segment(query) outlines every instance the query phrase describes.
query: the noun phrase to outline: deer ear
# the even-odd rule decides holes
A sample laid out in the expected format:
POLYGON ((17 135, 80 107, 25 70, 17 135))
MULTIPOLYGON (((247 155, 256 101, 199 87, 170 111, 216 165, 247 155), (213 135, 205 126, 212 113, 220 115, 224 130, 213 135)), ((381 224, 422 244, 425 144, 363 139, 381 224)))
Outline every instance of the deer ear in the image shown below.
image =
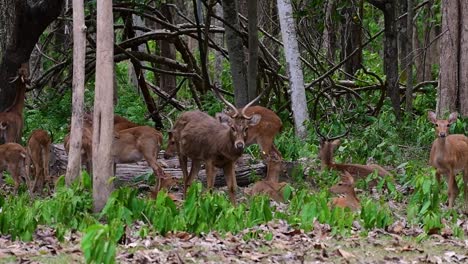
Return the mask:
POLYGON ((232 118, 226 114, 224 113, 216 113, 215 118, 216 116, 216 118, 221 124, 225 124, 228 125, 232 122, 232 118))
POLYGON ((249 119, 248 124, 249 126, 253 126, 257 125, 260 121, 262 117, 260 117, 262 116, 258 114, 254 114, 250 120, 249 119))
POLYGON ((456 122, 458 114, 456 113, 458 112, 452 112, 449 116, 448 120, 449 124, 451 124, 455 122, 456 122))
POLYGON ((334 148, 340 145, 341 144, 341 140, 339 139, 335 139, 337 140, 333 140, 331 143, 334 148))
POLYGON ((434 112, 430 111, 428 111, 428 119, 431 123, 436 124, 437 120, 436 114, 434 112))

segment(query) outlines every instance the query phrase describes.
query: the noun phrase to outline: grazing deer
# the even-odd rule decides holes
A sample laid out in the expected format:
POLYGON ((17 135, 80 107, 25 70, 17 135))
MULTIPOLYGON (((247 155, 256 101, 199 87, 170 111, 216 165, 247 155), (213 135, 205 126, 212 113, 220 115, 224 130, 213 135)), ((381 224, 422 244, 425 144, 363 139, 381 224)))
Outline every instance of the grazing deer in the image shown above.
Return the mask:
POLYGON ((29 181, 28 186, 31 193, 33 193, 36 189, 42 191, 45 182, 47 184, 51 182, 49 171, 49 155, 50 151, 51 139, 46 131, 41 129, 37 129, 32 132, 28 140, 27 147, 27 151, 29 156, 26 168, 26 179, 29 181), (30 174, 30 167, 29 160, 31 160, 34 168, 34 180, 31 180, 30 174))
POLYGON ((26 149, 20 145, 16 143, 6 143, 0 146, 0 173, 6 170, 10 172, 15 182, 14 189, 16 193, 22 180, 22 177, 26 176, 25 173, 26 160, 28 155, 26 149))
POLYGON ((335 197, 332 201, 332 205, 343 208, 349 208, 353 211, 357 211, 361 208, 360 201, 357 197, 354 190, 354 179, 352 175, 346 171, 344 171, 342 177, 341 181, 336 184, 329 189, 330 192, 336 194, 345 195, 341 197, 335 197))
POLYGON ((428 111, 428 120, 435 125, 436 138, 433 143, 430 154, 429 163, 432 167, 436 168, 436 180, 440 183, 442 174, 448 177, 448 195, 449 207, 452 208, 459 191, 456 182, 455 176, 461 170, 463 173, 465 206, 468 210, 468 139, 465 135, 459 134, 449 135, 449 127, 457 120, 457 112, 450 113, 448 120, 439 120, 434 112, 428 111))
POLYGON ((215 167, 223 168, 231 202, 236 205, 235 191, 237 187, 235 171, 235 163, 242 154, 246 146, 247 130, 253 126, 257 125, 261 119, 261 115, 255 114, 249 117, 244 111, 260 98, 260 95, 248 104, 240 111, 231 104, 228 104, 235 113, 234 118, 224 113, 216 113, 216 119, 205 113, 198 111, 191 111, 183 113, 176 122, 173 132, 179 157, 180 166, 182 170, 184 178, 184 195, 193 180, 198 174, 201 167, 201 163, 205 161, 205 166, 207 178, 207 186, 210 190, 214 185, 215 175, 215 167), (189 175, 187 167, 187 161, 189 157, 192 161, 192 166, 189 175))
POLYGON ((23 63, 18 70, 18 74, 12 82, 17 82, 17 89, 15 99, 13 104, 3 112, 0 112, 0 144, 10 142, 14 142, 18 143, 21 139, 23 124, 23 113, 25 94, 26 86, 29 85, 29 70, 28 63, 23 63))
POLYGON ((284 187, 288 184, 285 182, 274 182, 265 180, 261 180, 261 181, 256 182, 250 190, 246 190, 245 192, 249 195, 254 195, 263 194, 267 195, 272 199, 278 202, 284 202, 284 198, 283 193, 284 187))
POLYGON ((381 177, 391 175, 388 171, 376 164, 363 165, 359 164, 335 163, 333 160, 333 153, 337 146, 339 146, 341 142, 339 139, 347 134, 348 130, 342 135, 331 138, 326 137, 322 134, 320 132, 318 128, 315 129, 320 138, 319 157, 321 161, 321 168, 322 170, 326 168, 333 169, 340 171, 344 173, 346 171, 352 175, 355 179, 364 178, 376 170, 381 177))

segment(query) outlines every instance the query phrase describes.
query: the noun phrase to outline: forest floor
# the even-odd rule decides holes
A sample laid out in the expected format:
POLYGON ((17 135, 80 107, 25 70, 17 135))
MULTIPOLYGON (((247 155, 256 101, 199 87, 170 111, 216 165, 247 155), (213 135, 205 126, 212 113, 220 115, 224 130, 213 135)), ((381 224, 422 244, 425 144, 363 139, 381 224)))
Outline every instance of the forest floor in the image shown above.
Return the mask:
MULTIPOLYGON (((221 234, 213 232, 199 236, 184 232, 169 233, 164 236, 150 234, 142 239, 138 234, 142 222, 127 227, 118 249, 117 263, 314 263, 468 263, 468 238, 459 239, 452 236, 451 230, 446 229, 419 242, 417 236, 424 232, 421 228, 408 226, 403 219, 398 220, 386 230, 376 229, 365 231, 356 220, 353 224, 351 235, 344 237, 337 235, 332 235, 330 226, 315 221, 313 231, 307 232, 294 228, 284 221, 275 219, 269 222, 243 231, 237 234, 221 234)), ((65 235, 65 242, 59 242, 55 236, 55 231, 48 227, 40 227, 36 232, 32 242, 11 241, 8 236, 0 236, 0 263, 84 263, 84 257, 80 247, 81 233, 75 232, 65 235)), ((468 221, 466 217, 457 224, 468 234, 468 221)), ((285 210, 287 205, 271 202, 279 210, 285 210)))

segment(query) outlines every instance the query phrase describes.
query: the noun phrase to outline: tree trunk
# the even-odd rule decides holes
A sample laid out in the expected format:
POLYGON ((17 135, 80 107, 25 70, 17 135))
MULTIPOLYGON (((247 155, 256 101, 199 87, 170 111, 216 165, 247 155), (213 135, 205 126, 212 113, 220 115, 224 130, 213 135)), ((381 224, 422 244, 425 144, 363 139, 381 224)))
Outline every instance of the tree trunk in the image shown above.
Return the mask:
MULTIPOLYGON (((408 37, 408 30, 409 28, 408 19, 399 19, 398 24, 398 44, 400 69, 402 70, 400 77, 400 80, 403 81, 407 80, 407 59, 409 48, 410 43, 408 37)), ((399 13, 398 11, 399 16, 405 14, 409 11, 408 6, 407 0, 398 0, 398 7, 399 13)), ((408 18, 408 16, 405 17, 408 18)))
POLYGON ((69 158, 65 177, 67 185, 70 185, 79 175, 81 167, 81 151, 83 127, 84 92, 85 76, 86 35, 86 29, 84 13, 84 4, 83 0, 73 0, 73 77, 72 112, 70 138, 69 158))
MULTIPOLYGON (((354 50, 360 47, 362 43, 362 27, 363 7, 363 1, 361 0, 358 4, 351 7, 347 8, 347 22, 345 33, 345 51, 344 58, 348 57, 354 50)), ((344 71, 350 75, 354 75, 357 70, 361 68, 362 60, 362 50, 358 50, 349 60, 345 62, 344 67, 344 71)))
MULTIPOLYGON (((168 94, 172 94, 176 87, 176 76, 168 74, 160 73, 159 84, 160 88, 168 94)), ((174 60, 176 60, 176 56, 175 49, 174 45, 169 41, 165 40, 161 40, 159 43, 161 56, 174 60)), ((173 23, 173 16, 171 12, 171 8, 167 5, 170 3, 165 3, 167 4, 162 4, 161 8, 161 12, 166 18, 168 23, 173 23)), ((163 64, 159 67, 163 70, 171 70, 171 68, 163 64)), ((166 1, 169 2, 171 1, 166 1)))
POLYGON ((248 101, 252 101, 256 97, 258 73, 258 49, 259 45, 258 26, 258 19, 257 8, 258 4, 257 0, 248 0, 248 25, 249 47, 249 51, 248 74, 248 101))
POLYGON ((227 47, 229 54, 229 58, 231 66, 231 72, 234 91, 234 96, 236 107, 242 107, 248 103, 248 87, 246 74, 245 59, 243 48, 242 38, 231 28, 231 26, 238 30, 240 29, 236 1, 230 0, 222 0, 224 20, 230 25, 225 25, 226 39, 227 47))
POLYGON ((460 95, 459 101, 460 105, 459 109, 461 116, 468 117, 468 5, 467 1, 460 1, 460 23, 459 21, 460 29, 460 37, 461 35, 460 44, 460 56, 458 56, 459 62, 459 97, 460 95))
MULTIPOLYGON (((222 83, 221 74, 222 76, 223 68, 223 64, 224 58, 221 53, 222 52, 217 51, 213 51, 215 52, 214 74, 214 79, 213 81, 218 83, 222 83)), ((224 47, 224 38, 223 34, 214 34, 213 38, 215 43, 220 47, 224 47)), ((223 16, 222 6, 219 4, 217 4, 214 9, 215 14, 220 17, 224 17, 223 16)), ((215 21, 214 19, 214 26, 219 27, 223 27, 223 26, 222 22, 216 19, 215 21)))
MULTIPOLYGON (((138 81, 137 76, 131 64, 131 62, 128 62, 128 72, 129 80, 137 92, 138 90, 138 81)), ((141 17, 136 15, 132 15, 132 19, 133 25, 140 27, 145 25, 145 23, 141 17)), ((138 46, 137 50, 140 52, 145 52, 145 44, 144 46, 143 44, 138 46)), ((142 35, 142 31, 135 31, 135 36, 137 36, 137 37, 142 35)), ((154 23, 149 24, 153 26, 154 23)))
POLYGON ((2 0, 0 2, 1 16, 0 20, 1 24, 0 29, 2 40, 7 40, 7 42, 1 44, 0 73, 0 83, 4 84, 0 90, 0 112, 12 105, 16 95, 16 84, 10 82, 17 74, 17 70, 21 67, 21 63, 28 63, 32 51, 40 36, 45 29, 60 13, 63 2, 63 0, 56 0, 40 1, 33 5, 29 5, 29 1, 14 1, 2 0))
POLYGON ((330 0, 326 2, 325 13, 325 18, 323 36, 323 47, 326 53, 326 57, 330 62, 334 62, 335 55, 334 54, 336 42, 336 33, 335 35, 336 30, 334 26, 333 19, 333 13, 335 9, 335 0, 330 0))
POLYGON ((112 143, 114 138, 113 131, 113 76, 114 72, 113 68, 114 64, 113 58, 114 42, 112 1, 97 1, 97 31, 96 36, 97 40, 96 53, 96 76, 100 76, 96 80, 94 108, 93 127, 93 203, 95 212, 100 212, 104 207, 113 188, 113 182, 110 180, 113 175, 113 160, 111 154, 112 143))
POLYGON ((292 6, 290 0, 278 0, 277 2, 282 38, 284 45, 284 49, 291 90, 291 100, 294 122, 295 123, 296 135, 300 138, 305 139, 308 135, 305 122, 308 121, 308 115, 306 98, 304 84, 301 62, 299 58, 299 50, 295 25, 293 15, 292 6))
POLYGON ((445 32, 441 38, 440 69, 437 99, 437 115, 442 116, 446 113, 456 111, 457 106, 459 78, 458 65, 459 55, 458 50, 460 41, 459 28, 459 11, 460 7, 458 1, 448 0, 442 0, 442 32, 445 32))
POLYGON ((407 114, 411 114, 413 105, 413 52, 412 48, 413 32, 413 22, 412 24, 414 13, 413 9, 414 5, 413 0, 407 0, 407 39, 410 42, 405 46, 407 50, 405 52, 407 56, 406 63, 406 71, 408 78, 407 77, 406 98, 406 105, 405 109, 407 114))

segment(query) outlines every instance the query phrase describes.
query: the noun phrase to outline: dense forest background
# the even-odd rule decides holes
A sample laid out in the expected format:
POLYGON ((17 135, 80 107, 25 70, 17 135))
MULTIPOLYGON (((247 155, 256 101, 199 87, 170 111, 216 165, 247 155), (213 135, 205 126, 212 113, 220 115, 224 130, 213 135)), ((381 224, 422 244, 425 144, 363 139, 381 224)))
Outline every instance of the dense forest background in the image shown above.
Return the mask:
MULTIPOLYGON (((214 93, 216 86, 226 99, 240 108, 261 94, 258 104, 273 110, 283 121, 283 129, 274 140, 284 162, 281 180, 289 182, 280 195, 286 203, 277 203, 264 196, 250 197, 248 187, 238 192, 239 205, 235 207, 219 192, 205 193, 201 183, 194 184, 183 202, 164 190, 155 201, 142 196, 141 188, 155 183, 151 173, 140 175, 126 187, 116 188, 101 213, 93 213, 92 183, 86 171, 72 185, 58 174, 53 195, 31 198, 26 190, 14 195, 6 187, 0 201, 0 235, 7 237, 0 244, 10 245, 15 239, 41 241, 48 236, 53 238, 54 246, 65 241, 72 245, 81 244, 79 253, 63 248, 41 249, 50 254, 56 249, 67 263, 85 256, 86 262, 134 261, 138 259, 184 263, 184 260, 225 262, 229 259, 241 259, 246 262, 262 259, 332 261, 356 259, 362 261, 394 260, 431 261, 442 255, 447 262, 466 260, 468 225, 461 196, 464 185, 462 177, 455 178, 461 192, 454 208, 447 208, 448 192, 446 183, 439 184, 428 161, 435 128, 428 118, 428 111, 435 111, 440 120, 457 111, 459 117, 450 128, 450 133, 467 134, 468 98, 468 30, 468 2, 463 0, 254 0, 210 0, 112 1, 114 40, 114 78, 110 81, 97 74, 97 26, 99 19, 97 1, 84 1, 85 27, 80 28, 86 37, 84 109, 92 112, 96 83, 104 80, 113 87, 115 113, 141 125, 147 125, 162 131, 165 143, 173 122, 185 111, 198 109, 213 116, 227 107, 214 93), (376 172, 351 184, 360 207, 358 211, 334 207, 330 187, 342 184, 343 177, 335 171, 321 169, 320 150, 323 139, 341 137, 341 143, 334 151, 335 163, 379 164, 392 174, 384 178, 376 172), (211 255, 207 256, 189 246, 198 243, 211 255), (292 6, 292 20, 284 20, 287 6, 292 6), (293 64, 290 60, 291 53, 299 59, 293 64), (216 248, 220 243, 233 247, 216 248), (331 239, 329 244, 322 243, 324 238, 331 239), (133 247, 146 249, 132 251, 133 247), (261 253, 261 247, 269 248, 261 253)), ((12 78, 23 63, 29 63, 23 133, 20 143, 24 145, 33 130, 43 128, 51 134, 56 150, 71 128, 73 77, 77 68, 73 53, 73 5, 80 1, 47 0, 43 1, 0 0, 0 111, 7 109, 17 99, 12 78)), ((254 160, 262 160, 264 154, 256 144, 244 150, 254 160)), ((253 169, 247 177, 250 184, 262 178, 253 169)), ((11 178, 6 177, 6 186, 13 185, 11 178)), ((30 241, 26 248, 37 248, 30 241)))

